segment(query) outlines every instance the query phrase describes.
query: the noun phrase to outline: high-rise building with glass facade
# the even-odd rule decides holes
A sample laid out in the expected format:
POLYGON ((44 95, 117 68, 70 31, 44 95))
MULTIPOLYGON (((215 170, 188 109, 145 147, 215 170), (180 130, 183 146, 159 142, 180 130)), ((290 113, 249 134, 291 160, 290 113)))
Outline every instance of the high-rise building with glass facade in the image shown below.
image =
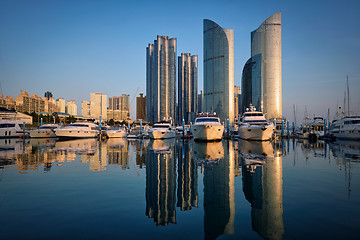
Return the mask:
POLYGON ((149 44, 146 50, 147 55, 146 68, 146 92, 147 120, 152 123, 163 120, 175 120, 176 112, 176 38, 170 38, 167 36, 159 36, 159 34, 153 44, 149 44))
POLYGON ((198 74, 198 60, 197 62, 198 56, 193 54, 192 57, 190 53, 182 53, 180 57, 178 57, 178 115, 177 122, 180 123, 184 119, 187 124, 194 121, 196 116, 197 110, 197 96, 198 74))
POLYGON ((229 118, 230 124, 232 124, 234 120, 234 31, 231 29, 224 29, 214 22, 208 19, 204 19, 204 73, 204 111, 218 114, 222 122, 229 118))
POLYGON ((282 116, 282 76, 281 53, 281 11, 267 18, 256 30, 251 33, 251 57, 244 66, 242 80, 242 111, 251 104, 255 106, 259 110, 263 111, 267 119, 277 118, 282 116))

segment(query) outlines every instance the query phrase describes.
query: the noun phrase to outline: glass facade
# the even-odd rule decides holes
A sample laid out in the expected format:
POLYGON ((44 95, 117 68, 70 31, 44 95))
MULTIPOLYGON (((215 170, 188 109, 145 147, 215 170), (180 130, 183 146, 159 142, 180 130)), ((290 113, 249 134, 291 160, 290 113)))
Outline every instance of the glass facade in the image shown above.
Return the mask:
POLYGON ((204 19, 204 78, 204 112, 216 112, 222 121, 229 119, 230 124, 233 124, 234 118, 234 31, 231 29, 226 29, 222 28, 214 22, 208 19, 204 19))

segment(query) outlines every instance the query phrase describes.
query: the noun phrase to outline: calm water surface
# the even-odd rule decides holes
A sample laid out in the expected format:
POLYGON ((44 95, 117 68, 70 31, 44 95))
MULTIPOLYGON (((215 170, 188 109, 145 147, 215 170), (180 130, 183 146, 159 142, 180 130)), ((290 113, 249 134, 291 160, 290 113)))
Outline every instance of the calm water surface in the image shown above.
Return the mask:
POLYGON ((360 142, 310 143, 296 140, 273 142, 224 141, 207 143, 177 140, 154 141, 150 140, 134 141, 123 139, 110 139, 103 143, 93 139, 62 141, 51 139, 26 140, 10 139, 0 139, 0 239, 142 239, 146 238, 161 239, 358 239, 360 223, 360 142))

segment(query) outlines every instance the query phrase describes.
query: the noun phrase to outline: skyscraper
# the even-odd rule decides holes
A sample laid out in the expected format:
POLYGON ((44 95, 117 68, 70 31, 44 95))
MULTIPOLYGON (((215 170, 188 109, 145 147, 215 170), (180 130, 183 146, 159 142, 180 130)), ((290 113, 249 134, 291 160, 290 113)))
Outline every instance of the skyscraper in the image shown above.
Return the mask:
POLYGON ((176 108, 176 38, 169 39, 168 36, 159 36, 159 34, 153 44, 148 44, 147 51, 146 91, 147 120, 152 123, 157 121, 173 119, 174 121, 176 114, 175 110, 176 108))
POLYGON ((214 22, 204 18, 204 112, 216 112, 222 121, 229 119, 231 125, 234 120, 234 31, 231 29, 226 29, 222 28, 214 22))
POLYGON ((178 57, 178 68, 179 66, 178 73, 178 118, 177 120, 179 124, 184 118, 185 123, 193 122, 195 119, 197 111, 197 84, 198 86, 197 77, 197 72, 198 68, 197 55, 190 55, 190 53, 182 53, 180 57, 178 57))
POLYGON ((242 78, 242 102, 243 104, 242 111, 251 104, 255 106, 259 110, 263 111, 267 119, 277 118, 282 116, 282 79, 281 50, 281 11, 267 18, 256 30, 251 33, 251 57, 244 66, 242 78))
POLYGON ((140 96, 136 98, 136 119, 141 119, 146 120, 146 95, 144 98, 143 93, 140 93, 140 96))
POLYGON ((105 95, 101 93, 90 93, 90 113, 91 117, 96 119, 99 120, 101 114, 102 117, 102 120, 107 120, 107 95, 105 95))

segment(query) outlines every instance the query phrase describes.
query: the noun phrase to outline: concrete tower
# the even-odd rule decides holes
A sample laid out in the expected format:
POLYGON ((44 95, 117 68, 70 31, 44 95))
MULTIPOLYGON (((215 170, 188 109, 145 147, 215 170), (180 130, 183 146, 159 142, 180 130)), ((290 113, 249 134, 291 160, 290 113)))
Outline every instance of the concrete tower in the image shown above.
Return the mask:
POLYGON ((243 104, 243 110, 251 103, 258 109, 263 111, 267 119, 277 118, 282 116, 282 76, 281 53, 281 11, 267 18, 256 30, 251 33, 251 57, 245 65, 242 78, 243 104))
POLYGON ((147 48, 147 55, 146 88, 146 92, 147 100, 146 98, 147 112, 147 120, 152 123, 163 120, 175 119, 176 114, 175 110, 176 104, 176 38, 169 39, 168 36, 159 36, 159 34, 153 44, 149 44, 147 48))
POLYGON ((220 117, 221 121, 229 120, 231 125, 234 120, 234 31, 231 29, 224 29, 211 20, 204 19, 204 112, 216 112, 220 117))
POLYGON ((198 59, 197 55, 190 55, 190 53, 182 53, 178 60, 178 68, 179 66, 178 73, 178 118, 177 120, 180 124, 183 118, 186 123, 193 122, 195 119, 197 111, 197 90, 198 80, 197 76, 198 70, 198 63, 197 59, 198 59))

